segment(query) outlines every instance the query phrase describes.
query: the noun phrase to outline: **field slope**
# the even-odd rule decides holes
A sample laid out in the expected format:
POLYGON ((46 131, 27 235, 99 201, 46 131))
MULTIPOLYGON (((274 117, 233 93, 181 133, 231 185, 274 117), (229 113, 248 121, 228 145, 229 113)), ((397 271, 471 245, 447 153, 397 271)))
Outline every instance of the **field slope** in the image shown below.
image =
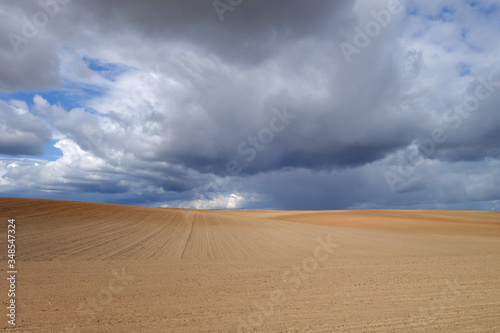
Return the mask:
MULTIPOLYGON (((17 302, 17 332, 370 332, 500 332, 500 216, 499 212, 451 211, 211 211, 143 207, 30 199, 0 198, 0 216, 3 230, 6 236, 8 219, 16 218, 17 302)), ((2 305, 7 307, 7 280, 2 278, 2 305)), ((1 242, 5 267, 7 267, 7 236, 1 242)), ((10 328, 4 317, 4 328, 10 328)))

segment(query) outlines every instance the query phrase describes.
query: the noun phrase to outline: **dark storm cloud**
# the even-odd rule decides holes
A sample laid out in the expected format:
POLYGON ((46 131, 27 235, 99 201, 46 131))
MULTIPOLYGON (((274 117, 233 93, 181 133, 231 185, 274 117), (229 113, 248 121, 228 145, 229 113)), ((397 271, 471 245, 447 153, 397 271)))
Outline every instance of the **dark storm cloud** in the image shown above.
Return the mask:
POLYGON ((326 172, 315 172, 305 169, 291 169, 280 172, 264 173, 243 178, 239 186, 239 190, 256 191, 264 194, 263 201, 254 203, 248 203, 246 207, 251 208, 322 210, 341 209, 382 209, 386 208, 399 209, 498 209, 498 199, 500 195, 500 172, 496 169, 499 165, 498 161, 490 161, 489 163, 473 162, 459 162, 452 164, 438 162, 418 169, 418 177, 409 182, 407 191, 393 193, 380 175, 382 165, 375 164, 338 171, 326 172), (467 169, 467 174, 462 173, 467 169))
MULTIPOLYGON (((206 172, 225 171, 228 161, 235 160, 242 164, 243 173, 255 173, 278 169, 286 166, 316 168, 345 167, 359 165, 377 160, 394 151, 411 143, 418 133, 426 129, 429 121, 422 114, 401 110, 401 101, 397 92, 401 83, 393 69, 364 71, 346 68, 338 64, 341 59, 334 53, 318 47, 317 52, 330 52, 318 64, 316 55, 309 55, 303 50, 295 50, 303 56, 301 66, 290 62, 286 54, 276 60, 278 69, 262 70, 262 77, 248 75, 246 79, 239 80, 231 77, 231 72, 225 76, 210 69, 201 71, 200 77, 208 77, 222 83, 217 89, 198 91, 200 111, 187 119, 185 115, 167 118, 161 127, 171 127, 176 141, 161 146, 158 156, 206 172), (283 79, 276 91, 271 90, 265 85, 266 77, 281 75, 283 79), (273 110, 290 119, 279 120, 273 110), (274 126, 285 127, 279 131, 269 131, 274 126), (379 82, 384 84, 365 85, 366 81, 379 82), (296 84, 287 84, 295 80, 296 84)), ((393 57, 388 53, 386 59, 393 57)))
POLYGON ((0 154, 15 156, 24 155, 32 155, 39 156, 43 155, 43 145, 50 142, 52 134, 47 124, 43 121, 30 114, 26 105, 13 106, 0 101, 0 154))
POLYGON ((44 142, 50 141, 52 130, 64 155, 53 163, 30 164, 27 160, 0 161, 0 183, 4 189, 20 192, 32 188, 49 193, 92 193, 102 200, 150 204, 164 202, 193 207, 237 206, 298 209, 408 207, 431 204, 433 200, 447 205, 499 198, 490 176, 499 159, 500 95, 496 90, 468 116, 453 111, 453 107, 475 93, 480 80, 499 69, 496 25, 469 8, 465 0, 452 4, 455 15, 444 20, 440 14, 447 0, 411 2, 411 14, 403 10, 381 23, 379 14, 389 9, 388 1, 262 1, 244 0, 221 17, 211 1, 78 1, 48 0, 37 2, 6 2, 0 6, 0 59, 5 66, 0 67, 0 91, 38 91, 34 108, 41 114, 13 114, 7 105, 1 110, 7 117, 2 124, 17 131, 1 138, 3 154, 40 154, 44 142), (411 163, 412 174, 392 194, 384 176, 384 162, 397 167, 399 153, 424 147, 436 129, 443 129, 446 140, 436 139, 431 153, 421 153, 411 163), (85 95, 78 108, 64 109, 43 93, 56 87, 65 98, 85 95), (14 49, 8 33, 24 34, 45 13, 48 19, 14 49), (347 58, 340 44, 357 47, 347 58), (368 24, 380 24, 379 32, 367 31, 368 24), (471 164, 477 177, 467 176, 471 164), (89 86, 98 93, 88 93, 89 86))
POLYGON ((26 90, 42 90, 59 86, 63 83, 59 75, 58 42, 65 42, 90 47, 108 43, 102 39, 112 38, 125 39, 127 35, 137 35, 144 40, 153 40, 161 44, 167 42, 192 43, 209 53, 216 54, 228 62, 251 65, 257 64, 298 38, 326 36, 331 37, 337 34, 338 27, 349 18, 348 3, 329 1, 308 2, 296 0, 290 1, 245 1, 233 11, 227 13, 225 22, 221 22, 211 1, 149 1, 145 3, 132 0, 118 1, 86 1, 44 0, 39 3, 33 2, 6 3, 2 5, 0 28, 0 59, 4 65, 0 70, 0 89, 5 91, 26 90))
POLYGON ((57 53, 59 45, 41 29, 37 28, 33 23, 33 14, 41 12, 41 8, 36 6, 35 2, 25 2, 20 3, 4 2, 0 11, 0 64, 0 91, 7 92, 33 90, 45 90, 59 86, 63 83, 59 73, 59 60, 57 53))
POLYGON ((257 1, 244 1, 232 11, 226 13, 224 22, 220 21, 212 1, 149 1, 145 3, 132 0, 120 1, 96 1, 75 2, 72 20, 83 23, 90 22, 97 24, 96 30, 98 34, 138 33, 145 37, 163 41, 175 41, 193 43, 222 57, 227 61, 243 64, 255 64, 266 59, 270 54, 279 51, 281 47, 298 39, 310 36, 317 38, 318 34, 331 36, 336 34, 337 28, 350 17, 346 9, 351 5, 346 2, 321 0, 313 3, 299 0, 257 1))
MULTIPOLYGON (((177 115, 155 121, 162 128, 169 128, 174 138, 163 144, 148 149, 157 161, 165 161, 212 173, 225 170, 228 162, 235 159, 244 164, 242 173, 256 173, 288 166, 318 168, 345 167, 374 161, 411 142, 411 136, 421 125, 420 121, 398 119, 392 115, 396 101, 380 99, 396 89, 399 84, 394 68, 389 65, 394 41, 389 41, 376 57, 371 57, 372 67, 348 67, 336 44, 347 35, 341 27, 355 23, 350 3, 326 1, 312 3, 301 1, 258 1, 244 2, 232 11, 226 13, 224 23, 220 21, 212 2, 186 1, 164 1, 148 2, 147 6, 135 1, 85 1, 59 5, 57 13, 44 28, 60 38, 75 38, 86 30, 92 31, 97 43, 101 40, 129 34, 138 35, 143 40, 192 44, 199 56, 212 54, 218 60, 207 66, 194 64, 188 60, 174 60, 168 51, 161 51, 154 61, 167 61, 168 72, 160 74, 175 74, 194 89, 189 100, 179 101, 177 115), (259 135, 271 117, 270 108, 285 107, 299 115, 299 123, 293 123, 282 133, 276 133, 271 145, 262 151, 251 145, 251 138, 259 135), (297 96, 301 88, 282 82, 275 87, 265 85, 275 77, 280 75, 290 82, 302 83, 312 92, 297 96), (256 75, 235 79, 237 72, 243 70, 241 64, 256 66, 270 63, 256 75), (193 104, 200 108, 201 112, 187 122, 184 113, 193 104), (258 158, 251 160, 239 152, 258 149, 258 158), (319 99, 314 97, 314 89, 321 89, 323 96, 319 99), (393 123, 386 123, 384 119, 390 117, 396 118, 393 123), (238 149, 244 141, 250 141, 243 149, 238 149), (221 64, 229 68, 221 74, 221 64), (378 82, 370 87, 365 81, 378 82), (69 29, 74 35, 65 35, 69 29)), ((84 128, 96 128, 96 121, 89 115, 80 115, 89 120, 78 127, 65 126, 60 119, 57 125, 85 149, 89 149, 84 128)), ((106 143, 104 137, 102 144, 89 146, 100 156, 105 155, 106 143)), ((25 5, 22 12, 29 17, 40 9, 33 5, 25 5)), ((47 58, 56 64, 59 58, 41 54, 40 61, 47 58)), ((27 52, 41 48, 36 45, 26 45, 27 52)), ((140 159, 144 148, 134 151, 140 159)), ((37 64, 36 68, 46 70, 51 69, 37 64)))

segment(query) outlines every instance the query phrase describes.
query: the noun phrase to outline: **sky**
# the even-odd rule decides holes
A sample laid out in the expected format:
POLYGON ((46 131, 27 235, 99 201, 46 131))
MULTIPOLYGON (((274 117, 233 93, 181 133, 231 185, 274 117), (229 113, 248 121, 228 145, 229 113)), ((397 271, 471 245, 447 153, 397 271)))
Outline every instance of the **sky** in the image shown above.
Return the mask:
POLYGON ((0 10, 0 196, 72 200, 163 207, 210 209, 459 209, 500 210, 500 4, 493 0, 365 0, 361 1, 249 0, 116 1, 108 0, 43 0, 39 1, 2 1, 0 10))

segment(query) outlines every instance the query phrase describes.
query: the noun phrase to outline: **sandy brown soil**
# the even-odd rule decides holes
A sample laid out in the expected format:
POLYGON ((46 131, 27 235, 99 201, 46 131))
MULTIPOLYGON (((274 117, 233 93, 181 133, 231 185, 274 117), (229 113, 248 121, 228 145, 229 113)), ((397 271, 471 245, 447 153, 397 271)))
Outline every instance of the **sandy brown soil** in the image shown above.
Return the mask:
MULTIPOLYGON (((7 269, 7 219, 16 218, 17 273, 17 332, 337 332, 500 332, 500 214, 493 212, 449 211, 345 211, 341 212, 265 211, 228 211, 220 212, 154 208, 25 199, 0 198, 1 240, 5 278, 7 269)), ((6 315, 8 283, 2 278, 3 327, 10 331, 6 315)))

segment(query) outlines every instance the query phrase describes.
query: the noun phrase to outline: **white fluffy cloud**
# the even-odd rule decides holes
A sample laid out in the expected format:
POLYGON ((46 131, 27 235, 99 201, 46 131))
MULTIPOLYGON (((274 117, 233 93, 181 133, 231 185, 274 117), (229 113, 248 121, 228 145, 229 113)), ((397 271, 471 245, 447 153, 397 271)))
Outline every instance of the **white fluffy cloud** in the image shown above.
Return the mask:
MULTIPOLYGON (((206 198, 196 199, 191 201, 175 203, 175 206, 181 208, 208 209, 239 209, 244 207, 250 203, 260 201, 253 195, 243 194, 239 194, 231 193, 233 194, 225 195, 219 194, 211 198, 206 198)), ((164 204, 163 207, 169 207, 169 204, 164 204)))

